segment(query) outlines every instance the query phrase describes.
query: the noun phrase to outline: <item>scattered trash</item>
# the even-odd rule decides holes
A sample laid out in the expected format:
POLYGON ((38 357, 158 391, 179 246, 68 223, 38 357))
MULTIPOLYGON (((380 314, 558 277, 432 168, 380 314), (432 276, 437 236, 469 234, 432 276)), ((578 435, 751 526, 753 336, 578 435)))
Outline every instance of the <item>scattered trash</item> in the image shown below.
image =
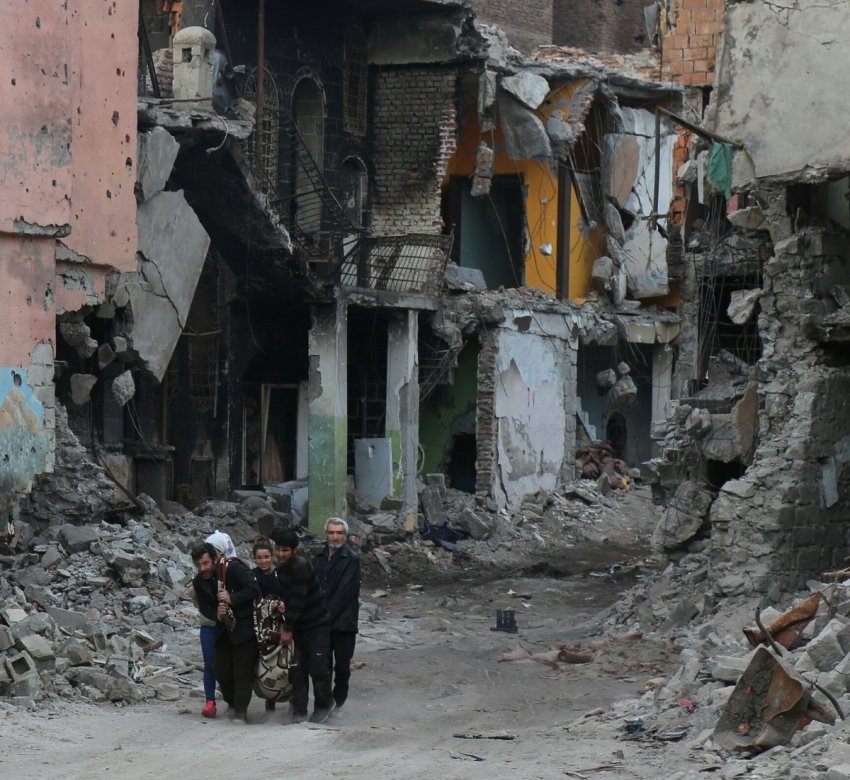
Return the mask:
POLYGON ((811 699, 811 687, 799 674, 764 647, 759 647, 734 689, 715 727, 714 738, 717 743, 729 750, 754 753, 788 743, 796 731, 806 725, 810 719, 829 724, 834 723, 835 716, 824 707, 811 699))
POLYGON ((451 736, 455 738, 464 739, 480 739, 503 740, 512 740, 516 739, 516 736, 505 732, 487 733, 475 732, 467 732, 465 733, 455 733, 451 736))
POLYGON ((679 741, 685 737, 691 728, 687 726, 656 732, 652 734, 652 739, 659 741, 679 741))
POLYGON ((470 760, 478 762, 482 762, 486 760, 484 757, 475 754, 462 752, 456 752, 450 749, 450 757, 453 759, 466 760, 470 760))
POLYGON ((750 644, 754 647, 760 644, 767 645, 770 638, 788 650, 805 628, 816 615, 822 595, 817 591, 808 598, 796 606, 781 615, 765 627, 744 627, 743 632, 750 644))
POLYGON ((517 633, 518 629, 517 628, 514 610, 506 609, 499 609, 497 613, 496 623, 495 627, 491 628, 491 631, 502 631, 508 633, 517 633))
POLYGON ((689 699, 683 699, 679 701, 680 706, 681 706, 686 710, 688 714, 693 714, 696 708, 695 703, 689 699))
POLYGON ((625 730, 627 734, 632 735, 643 733, 646 729, 644 718, 640 716, 632 716, 625 719, 625 730))
POLYGON ((528 660, 531 658, 531 654, 518 643, 517 646, 511 651, 500 656, 497 660, 497 662, 519 661, 528 660))

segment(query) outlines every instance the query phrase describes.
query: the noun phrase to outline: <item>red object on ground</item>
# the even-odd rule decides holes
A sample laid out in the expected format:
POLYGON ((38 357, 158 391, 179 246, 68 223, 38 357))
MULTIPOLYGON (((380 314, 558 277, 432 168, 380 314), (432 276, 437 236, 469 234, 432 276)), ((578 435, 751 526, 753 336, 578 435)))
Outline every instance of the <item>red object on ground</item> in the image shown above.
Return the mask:
POLYGON ((211 701, 207 701, 201 712, 202 716, 208 718, 215 718, 217 713, 217 708, 215 702, 210 700, 211 701))

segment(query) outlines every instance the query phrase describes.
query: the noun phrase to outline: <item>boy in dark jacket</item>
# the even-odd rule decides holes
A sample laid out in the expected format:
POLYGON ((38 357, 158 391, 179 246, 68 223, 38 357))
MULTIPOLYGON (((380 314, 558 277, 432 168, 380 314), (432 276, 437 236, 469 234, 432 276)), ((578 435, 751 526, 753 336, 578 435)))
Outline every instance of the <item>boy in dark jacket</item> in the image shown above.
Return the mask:
POLYGON ((358 625, 360 580, 360 562, 358 553, 347 545, 349 529, 346 520, 332 516, 325 524, 326 545, 316 557, 314 563, 322 591, 324 604, 330 621, 330 642, 331 650, 329 662, 333 677, 333 696, 337 710, 342 707, 348 696, 351 671, 350 666, 354 652, 358 625))
POLYGON ((283 644, 294 640, 296 663, 290 673, 293 690, 291 722, 298 723, 306 720, 309 696, 309 680, 313 682, 314 708, 310 721, 318 724, 327 720, 332 706, 329 660, 330 630, 316 573, 308 560, 296 554, 299 539, 293 530, 276 530, 271 534, 279 564, 277 572, 285 602, 284 629, 280 637, 283 644))
POLYGON ((236 558, 220 559, 216 550, 210 543, 204 543, 192 549, 191 556, 198 572, 193 581, 199 610, 207 618, 215 621, 215 647, 214 672, 224 699, 231 707, 234 723, 246 723, 247 709, 251 698, 258 651, 253 622, 253 601, 260 596, 260 588, 247 567, 236 558), (220 580, 224 587, 218 588, 220 580))

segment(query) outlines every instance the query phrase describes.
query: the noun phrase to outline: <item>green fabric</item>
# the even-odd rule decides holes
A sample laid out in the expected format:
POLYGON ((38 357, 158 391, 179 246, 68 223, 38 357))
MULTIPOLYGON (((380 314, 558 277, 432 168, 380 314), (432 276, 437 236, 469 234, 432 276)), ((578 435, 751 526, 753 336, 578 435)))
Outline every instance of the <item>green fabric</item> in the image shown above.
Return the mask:
POLYGON ((712 147, 708 163, 707 172, 709 180, 717 186, 724 194, 727 199, 732 196, 732 191, 731 187, 732 179, 732 160, 733 150, 731 145, 723 143, 715 142, 712 147))

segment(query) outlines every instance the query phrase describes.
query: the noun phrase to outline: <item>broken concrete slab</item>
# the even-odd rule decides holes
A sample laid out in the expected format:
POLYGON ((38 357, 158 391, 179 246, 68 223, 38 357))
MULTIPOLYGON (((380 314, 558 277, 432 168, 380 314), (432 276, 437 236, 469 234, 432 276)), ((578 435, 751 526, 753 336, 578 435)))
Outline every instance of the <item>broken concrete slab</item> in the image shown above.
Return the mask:
POLYGON ((6 626, 0 626, 0 652, 6 651, 14 645, 14 639, 10 629, 6 626))
POLYGON ((653 536, 653 543, 665 550, 677 549, 690 541, 703 526, 714 498, 710 491, 703 489, 691 481, 680 484, 653 536))
POLYGON ((59 527, 59 538, 64 548, 69 552, 77 552, 88 550, 91 544, 99 540, 99 535, 97 530, 90 526, 79 526, 67 524, 59 527))
POLYGON ((552 152, 550 140, 542 121, 509 94, 500 93, 498 101, 501 125, 504 136, 506 153, 511 160, 551 160, 552 152))
POLYGON ((750 290, 735 290, 731 292, 730 302, 727 308, 727 314, 734 324, 738 325, 742 325, 751 320, 754 314, 755 308, 762 293, 761 289, 754 289, 750 290))
POLYGON ((480 269, 461 267, 449 262, 446 267, 444 279, 446 287, 450 290, 459 290, 486 289, 486 282, 483 273, 480 269))
POLYGON ((734 226, 742 229, 755 230, 764 228, 765 218, 763 211, 757 206, 750 206, 732 212, 727 214, 727 218, 734 226))
POLYGON ((478 540, 486 539, 492 534, 493 530, 492 524, 471 509, 467 508, 460 513, 455 520, 455 524, 469 533, 470 538, 478 540))
POLYGON ((50 606, 46 606, 45 609, 47 613, 56 623, 60 627, 74 631, 78 631, 86 635, 92 634, 92 624, 88 617, 85 613, 73 610, 50 606))
POLYGON ((615 268, 614 261, 609 257, 605 256, 601 256, 594 261, 591 272, 591 287, 599 292, 606 293, 610 292, 612 288, 612 280, 615 268))
POLYGON ((127 352, 128 344, 127 339, 123 337, 119 336, 114 336, 112 340, 113 347, 116 355, 122 355, 127 352))
POLYGON ((117 285, 119 290, 123 287, 133 315, 132 345, 145 367, 160 381, 163 377, 175 345, 183 329, 211 239, 180 191, 159 193, 139 207, 137 215, 138 233, 138 251, 141 256, 141 275, 135 279, 125 279, 117 285))
POLYGON ((603 389, 613 387, 616 383, 617 379, 617 375, 614 369, 606 369, 596 374, 596 380, 597 386, 603 389))
POLYGON ((56 545, 50 545, 42 556, 40 563, 44 569, 48 569, 60 563, 64 558, 63 554, 56 545))
POLYGON ((179 143, 168 131, 161 127, 154 127, 151 131, 139 133, 139 150, 137 172, 137 182, 144 201, 148 200, 163 189, 170 175, 179 150, 179 143))
POLYGON ((96 376, 89 374, 73 374, 70 379, 71 398, 74 404, 81 406, 89 402, 92 390, 98 380, 96 376))
POLYGON ((842 643, 847 644, 847 638, 850 633, 850 627, 836 619, 832 619, 806 646, 806 652, 817 669, 824 672, 833 670, 844 658, 847 653, 842 643))
POLYGON ((537 109, 549 93, 549 84, 544 77, 525 71, 503 78, 500 85, 530 110, 537 109))
POLYGON ((132 373, 132 371, 128 369, 118 376, 112 382, 112 394, 119 406, 123 407, 134 397, 136 388, 132 373))
POLYGON ((37 634, 31 634, 16 640, 16 647, 23 652, 27 653, 34 662, 37 670, 51 670, 55 664, 55 656, 51 642, 37 634))
POLYGON ((632 404, 635 400, 637 396, 637 387, 634 381, 629 375, 619 377, 609 392, 608 397, 609 402, 614 406, 626 406, 632 404))
POLYGON ((429 524, 432 525, 442 526, 448 524, 448 517, 445 510, 440 493, 439 488, 432 486, 426 486, 422 491, 420 495, 420 500, 423 511, 429 524))
POLYGON ((59 332, 63 339, 67 343, 76 350, 79 355, 84 358, 91 357, 97 349, 98 345, 96 340, 92 339, 89 326, 85 322, 80 321, 76 322, 61 322, 59 325, 59 332))

